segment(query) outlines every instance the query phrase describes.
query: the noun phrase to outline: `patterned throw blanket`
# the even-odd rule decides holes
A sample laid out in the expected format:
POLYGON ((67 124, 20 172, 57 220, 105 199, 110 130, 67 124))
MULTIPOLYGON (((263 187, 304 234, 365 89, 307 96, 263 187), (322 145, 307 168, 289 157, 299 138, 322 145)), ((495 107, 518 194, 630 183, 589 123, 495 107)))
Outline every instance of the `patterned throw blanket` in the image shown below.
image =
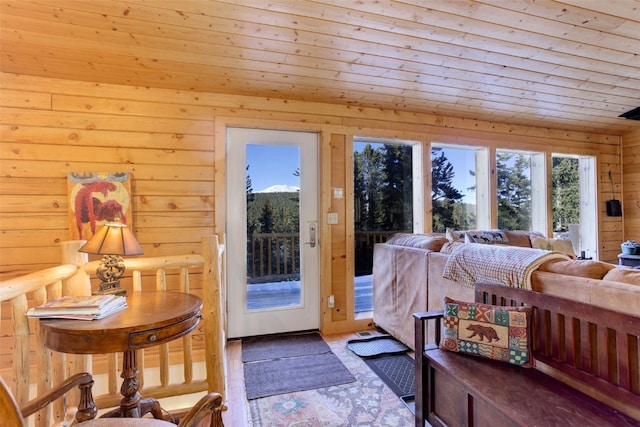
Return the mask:
POLYGON ((538 249, 511 246, 476 244, 464 244, 454 249, 450 255, 445 265, 443 277, 467 286, 472 287, 477 282, 492 283, 531 290, 531 275, 541 264, 551 259, 571 259, 568 255, 558 252, 554 252, 538 249))

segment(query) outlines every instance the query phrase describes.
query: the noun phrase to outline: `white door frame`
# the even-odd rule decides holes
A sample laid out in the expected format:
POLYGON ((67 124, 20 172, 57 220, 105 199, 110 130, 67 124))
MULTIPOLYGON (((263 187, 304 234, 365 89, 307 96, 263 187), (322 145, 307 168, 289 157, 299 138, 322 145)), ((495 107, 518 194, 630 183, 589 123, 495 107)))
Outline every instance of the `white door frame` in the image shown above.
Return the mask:
POLYGON ((318 209, 319 167, 318 162, 319 134, 314 132, 270 130, 228 127, 226 131, 226 205, 227 209, 226 222, 226 260, 228 327, 228 337, 232 338, 302 330, 319 329, 320 323, 319 248, 318 209), (301 300, 300 306, 270 309, 248 310, 246 296, 246 170, 245 146, 250 143, 296 146, 300 148, 300 204, 301 300), (316 225, 316 247, 305 243, 309 241, 308 230, 311 223, 316 225))

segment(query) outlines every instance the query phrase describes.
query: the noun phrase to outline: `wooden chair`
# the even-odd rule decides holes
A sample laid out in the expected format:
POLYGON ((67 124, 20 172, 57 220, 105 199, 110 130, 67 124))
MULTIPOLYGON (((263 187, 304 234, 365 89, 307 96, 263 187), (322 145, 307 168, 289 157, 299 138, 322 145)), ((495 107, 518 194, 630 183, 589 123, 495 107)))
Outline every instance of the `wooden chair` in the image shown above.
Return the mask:
MULTIPOLYGON (((26 418, 38 411, 62 396, 76 386, 80 388, 80 401, 75 419, 79 426, 86 427, 176 427, 171 422, 149 418, 132 419, 104 418, 94 419, 97 413, 91 391, 93 380, 89 373, 81 373, 72 376, 58 386, 53 388, 44 395, 31 400, 23 408, 19 407, 9 388, 0 376, 0 412, 4 425, 27 427, 26 418)), ((223 404, 222 397, 219 393, 209 393, 200 399, 192 409, 180 420, 178 427, 200 427, 207 417, 212 417, 208 425, 212 427, 223 427, 222 411, 226 409, 223 404)))
MULTIPOLYGON (((227 408, 223 405, 222 394, 212 392, 202 397, 179 422, 178 427, 224 427, 222 416, 222 412, 227 408), (208 423, 204 422, 209 415, 211 417, 208 423)), ((175 423, 151 418, 97 418, 78 424, 78 427, 175 427, 175 423)))
POLYGON ((54 387, 45 394, 28 402, 21 409, 4 380, 0 376, 0 411, 4 422, 11 426, 28 426, 25 419, 51 403, 61 397, 75 387, 80 388, 80 400, 75 417, 76 421, 80 422, 93 419, 97 413, 91 392, 94 381, 89 373, 80 373, 70 377, 58 386, 54 387))

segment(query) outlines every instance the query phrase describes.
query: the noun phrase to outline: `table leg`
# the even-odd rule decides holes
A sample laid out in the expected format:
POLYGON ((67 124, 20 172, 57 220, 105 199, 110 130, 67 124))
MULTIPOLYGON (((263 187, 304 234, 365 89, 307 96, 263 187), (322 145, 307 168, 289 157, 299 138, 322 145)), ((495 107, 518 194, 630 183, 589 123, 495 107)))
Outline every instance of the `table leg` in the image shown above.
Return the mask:
POLYGON ((149 412, 157 419, 162 419, 162 411, 159 403, 156 399, 150 398, 141 399, 138 392, 139 388, 138 374, 139 372, 137 362, 137 353, 134 349, 123 352, 123 369, 121 375, 123 382, 121 388, 121 393, 123 396, 120 403, 120 407, 113 410, 103 415, 103 417, 140 418, 149 412))

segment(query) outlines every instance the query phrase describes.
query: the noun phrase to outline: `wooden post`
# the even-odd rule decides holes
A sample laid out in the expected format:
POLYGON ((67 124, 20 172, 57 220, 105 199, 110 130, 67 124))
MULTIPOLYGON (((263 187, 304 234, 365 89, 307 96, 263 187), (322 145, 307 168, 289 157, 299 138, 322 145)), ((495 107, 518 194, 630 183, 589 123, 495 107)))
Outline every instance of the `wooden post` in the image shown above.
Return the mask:
MULTIPOLYGON (((64 281, 63 286, 63 295, 90 295, 91 291, 90 276, 81 268, 78 269, 75 275, 64 281)), ((62 264, 72 264, 80 267, 88 262, 88 254, 79 252, 80 247, 87 241, 81 240, 73 240, 71 241, 66 241, 61 243, 61 248, 62 264)))
POLYGON ((204 259, 203 276, 203 319, 205 330, 206 367, 209 392, 218 392, 226 399, 226 378, 225 333, 223 326, 223 305, 220 297, 223 293, 220 272, 220 258, 218 236, 202 236, 202 255, 204 259))
MULTIPOLYGON (((90 372, 92 369, 92 355, 71 355, 55 354, 53 358, 54 371, 58 376, 56 380, 60 380, 81 372, 90 372)), ((91 289, 90 276, 85 272, 83 268, 78 268, 75 274, 62 282, 62 294, 75 296, 80 295, 91 295, 91 289)), ((84 240, 70 240, 61 243, 61 260, 63 264, 72 264, 80 267, 88 262, 88 254, 78 251, 86 241, 84 240)), ((79 399, 79 391, 75 390, 69 393, 69 404, 73 406, 77 406, 79 399)))

